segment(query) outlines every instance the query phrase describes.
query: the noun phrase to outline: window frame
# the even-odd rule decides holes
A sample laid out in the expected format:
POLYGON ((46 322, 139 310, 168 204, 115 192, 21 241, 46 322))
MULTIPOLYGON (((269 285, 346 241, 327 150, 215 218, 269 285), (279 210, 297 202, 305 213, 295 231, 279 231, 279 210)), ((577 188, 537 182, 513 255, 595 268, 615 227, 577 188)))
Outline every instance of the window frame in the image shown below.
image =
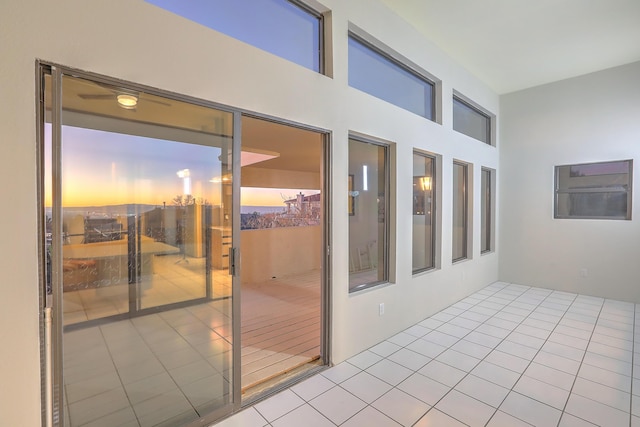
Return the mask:
MULTIPOLYGON (((349 294, 355 294, 362 291, 385 285, 390 283, 392 275, 391 268, 391 256, 392 252, 391 243, 391 233, 392 235, 391 223, 393 216, 391 200, 391 168, 392 144, 375 138, 368 137, 353 133, 349 133, 348 142, 354 141, 360 143, 372 145, 384 148, 384 179, 385 203, 384 207, 385 211, 385 221, 383 231, 383 266, 384 270, 383 279, 357 285, 352 290, 351 285, 351 272, 349 272, 348 289, 349 294)), ((348 256, 351 257, 352 248, 351 243, 350 228, 351 226, 349 218, 348 247, 348 256)), ((349 213, 347 218, 354 216, 349 213)), ((378 269, 382 267, 379 264, 378 269)))
MULTIPOLYGON (((614 160, 595 162, 581 163, 558 165, 554 167, 554 219, 580 219, 603 220, 622 220, 629 221, 632 219, 633 179, 633 159, 626 159, 622 160, 614 160), (626 212, 624 216, 579 215, 572 215, 569 213, 565 215, 559 213, 559 196, 562 194, 586 194, 609 193, 615 193, 626 193, 626 212), (626 188, 623 190, 619 190, 609 187, 605 184, 598 186, 579 186, 575 188, 569 188, 563 189, 560 185, 560 168, 567 168, 585 166, 613 164, 614 163, 627 163, 627 183, 618 187, 626 188)), ((604 174, 594 175, 595 176, 605 176, 612 174, 604 174)))
POLYGON ((481 234, 480 245, 480 253, 485 254, 493 252, 495 245, 495 208, 496 170, 486 167, 481 167, 481 213, 480 217, 481 225, 480 230, 481 234), (487 180, 483 183, 482 177, 487 173, 487 180), (486 235, 483 235, 482 230, 482 224, 484 224, 486 235), (484 238, 486 245, 482 244, 484 238))
POLYGON ((471 196, 473 192, 472 183, 472 164, 462 161, 453 159, 452 179, 455 174, 455 166, 460 166, 464 168, 464 182, 463 212, 463 222, 464 226, 463 235, 463 242, 464 254, 459 257, 455 257, 453 252, 454 248, 455 211, 453 205, 456 199, 456 187, 452 186, 453 190, 452 197, 452 260, 453 264, 467 260, 472 259, 472 235, 471 231, 472 225, 472 214, 471 210, 472 206, 472 201, 471 196))
POLYGON ((429 101, 431 109, 431 117, 421 115, 406 108, 375 95, 350 85, 348 86, 409 112, 439 124, 442 124, 442 81, 409 59, 350 22, 349 21, 348 34, 348 41, 352 39, 375 54, 386 60, 403 71, 431 86, 431 90, 432 95, 429 101))
MULTIPOLYGON (((437 247, 438 234, 439 208, 438 200, 439 190, 439 180, 440 164, 438 155, 431 153, 414 149, 412 155, 431 159, 432 163, 431 178, 431 225, 431 240, 430 244, 431 254, 431 266, 427 267, 415 268, 412 261, 412 275, 414 275, 437 269, 438 258, 437 247)), ((412 221, 412 240, 414 235, 413 223, 412 221)), ((412 259, 415 249, 412 244, 412 259)), ((415 172, 413 172, 413 177, 415 180, 415 172)), ((413 210, 411 215, 415 215, 413 210)))
POLYGON ((496 146, 496 115, 491 112, 469 98, 454 89, 452 97, 452 129, 457 132, 481 142, 494 147, 496 146), (457 102, 461 104, 484 118, 488 121, 486 141, 481 140, 460 130, 455 128, 456 118, 454 105, 457 102))

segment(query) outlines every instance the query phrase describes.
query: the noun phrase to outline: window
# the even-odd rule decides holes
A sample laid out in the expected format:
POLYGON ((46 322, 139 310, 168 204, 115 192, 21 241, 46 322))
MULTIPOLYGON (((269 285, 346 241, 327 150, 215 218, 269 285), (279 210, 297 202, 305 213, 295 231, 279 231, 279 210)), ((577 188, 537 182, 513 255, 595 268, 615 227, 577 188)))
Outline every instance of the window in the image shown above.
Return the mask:
POLYGON ((318 72, 323 72, 323 54, 322 50, 323 24, 322 15, 295 1, 277 0, 148 0, 148 2, 188 19, 308 68, 318 72))
POLYGON ((454 162, 453 167, 453 220, 452 225, 453 244, 452 259, 454 262, 468 258, 469 212, 468 187, 469 165, 461 162, 454 162))
POLYGON ((434 197, 436 186, 435 173, 436 159, 432 156, 418 152, 413 152, 413 193, 412 214, 413 218, 412 229, 412 270, 414 274, 435 267, 435 220, 436 214, 434 197))
POLYGON ((348 76, 349 86, 353 87, 376 97, 431 120, 436 122, 435 93, 435 83, 433 79, 427 78, 426 72, 419 72, 394 57, 400 55, 392 55, 389 48, 382 49, 365 40, 365 37, 350 32, 348 45, 348 76))
POLYGON ((494 134, 493 129, 495 116, 485 111, 474 103, 457 92, 454 92, 453 99, 453 129, 459 132, 485 143, 489 145, 495 145, 494 134))
POLYGON ((389 276, 388 272, 389 200, 388 194, 389 188, 389 146, 351 138, 349 138, 349 174, 348 178, 349 192, 349 254, 350 262, 349 291, 353 292, 388 281, 389 276))
POLYGON ((557 166, 555 170, 555 218, 598 219, 610 219, 627 220, 631 219, 632 160, 557 166))
POLYGON ((493 250, 494 234, 494 223, 495 219, 494 214, 494 197, 493 197, 495 186, 495 171, 487 168, 482 168, 481 173, 481 253, 489 252, 493 250))

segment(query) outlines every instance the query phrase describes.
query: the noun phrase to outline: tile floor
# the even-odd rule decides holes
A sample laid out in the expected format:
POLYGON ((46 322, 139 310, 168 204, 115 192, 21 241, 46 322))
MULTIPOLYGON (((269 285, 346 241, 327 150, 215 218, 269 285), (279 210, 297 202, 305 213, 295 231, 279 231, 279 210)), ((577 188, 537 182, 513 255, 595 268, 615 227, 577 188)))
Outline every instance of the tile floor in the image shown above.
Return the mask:
POLYGON ((635 342, 640 340, 635 330, 638 305, 612 300, 502 283, 495 283, 340 364, 218 423, 216 427, 250 427, 395 426, 545 426, 640 426, 640 356, 635 356, 635 342))

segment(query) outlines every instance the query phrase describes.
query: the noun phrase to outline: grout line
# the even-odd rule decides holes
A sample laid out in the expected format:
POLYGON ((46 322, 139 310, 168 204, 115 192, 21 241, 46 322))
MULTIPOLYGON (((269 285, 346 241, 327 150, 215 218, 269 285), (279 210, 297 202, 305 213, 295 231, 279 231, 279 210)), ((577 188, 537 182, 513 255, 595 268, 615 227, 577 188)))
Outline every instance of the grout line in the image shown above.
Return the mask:
MULTIPOLYGON (((558 427, 565 413, 568 403, 572 393, 573 393, 573 389, 578 378, 579 373, 582 367, 592 338, 598 323, 599 318, 606 303, 606 299, 603 299, 602 303, 591 332, 587 345, 585 349, 577 371, 575 375, 568 395, 564 405, 562 409, 560 418, 558 421, 558 427)), ((578 418, 576 415, 570 414, 578 418)), ((584 420, 588 422, 590 421, 584 420)))

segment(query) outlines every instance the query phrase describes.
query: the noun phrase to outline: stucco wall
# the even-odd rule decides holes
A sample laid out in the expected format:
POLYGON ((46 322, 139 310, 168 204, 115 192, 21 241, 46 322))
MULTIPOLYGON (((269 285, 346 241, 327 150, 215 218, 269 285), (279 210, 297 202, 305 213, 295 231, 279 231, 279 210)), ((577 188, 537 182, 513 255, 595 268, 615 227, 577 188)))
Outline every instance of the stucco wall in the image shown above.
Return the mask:
MULTIPOLYGON (((636 302, 640 302, 640 288, 637 281, 640 276, 640 223, 638 219, 638 202, 634 201, 631 221, 613 220, 553 219, 554 166, 570 164, 633 159, 636 170, 640 160, 640 80, 640 63, 627 65, 510 94, 501 98, 502 135, 501 158, 501 242, 500 279, 507 281, 636 302)), ((632 186, 637 189, 640 182, 636 172, 632 186)))
MULTIPOLYGON (((3 2, 0 15, 0 175, 5 206, 2 214, 3 236, 0 246, 1 293, 5 302, 0 314, 0 376, 0 425, 33 427, 40 424, 40 383, 38 275, 36 188, 36 125, 35 60, 40 59, 317 127, 331 132, 332 226, 332 332, 332 360, 336 363, 395 333, 498 278, 498 251, 480 257, 478 214, 474 220, 473 259, 451 266, 451 164, 454 158, 474 163, 475 182, 479 182, 480 165, 498 169, 498 150, 452 131, 451 98, 453 87, 491 111, 498 111, 498 96, 417 33, 412 27, 374 0, 328 0, 321 2, 331 11, 332 41, 329 46, 333 77, 324 76, 173 15, 140 0, 85 1, 81 0, 27 0, 3 2), (348 137, 350 130, 396 143, 393 201, 397 209, 393 245, 396 251, 394 284, 353 295, 348 294, 348 226, 347 205, 348 137), (347 85, 347 28, 350 21, 443 80, 443 124, 437 124, 351 88, 347 85), (411 277, 411 243, 412 151, 415 147, 442 155, 441 249, 443 262, 440 270, 411 277), (386 303, 386 315, 378 317, 378 303, 386 303)), ((479 213, 479 189, 476 185, 473 212, 479 213)))

